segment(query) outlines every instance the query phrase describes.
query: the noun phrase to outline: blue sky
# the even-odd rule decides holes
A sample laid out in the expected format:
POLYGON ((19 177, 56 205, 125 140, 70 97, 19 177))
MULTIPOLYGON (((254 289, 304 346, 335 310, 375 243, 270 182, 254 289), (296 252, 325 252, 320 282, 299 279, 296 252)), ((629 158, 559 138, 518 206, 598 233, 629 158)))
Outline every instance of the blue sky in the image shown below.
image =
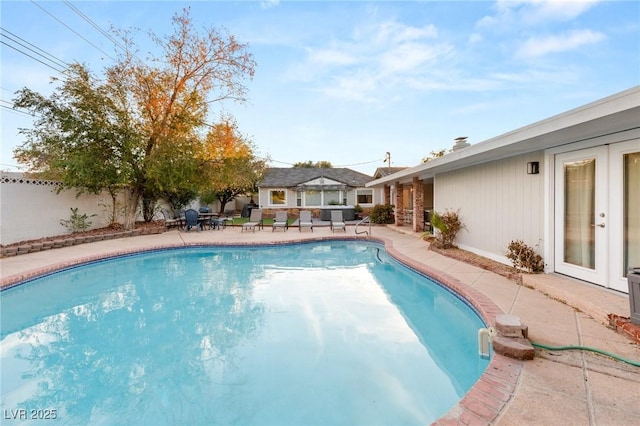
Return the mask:
POLYGON ((25 86, 45 94, 51 93, 50 77, 62 74, 9 46, 13 46, 52 66, 52 62, 11 41, 50 53, 63 62, 82 62, 98 73, 113 63, 114 44, 95 27, 142 28, 137 44, 144 50, 149 46, 146 29, 161 35, 171 31, 171 16, 190 5, 196 26, 223 26, 245 44, 258 62, 254 79, 246 82, 250 100, 244 105, 228 103, 213 106, 211 120, 216 121, 221 110, 235 116, 243 133, 252 139, 261 155, 269 155, 273 167, 287 167, 298 161, 324 161, 370 174, 384 164, 385 152, 390 152, 392 166, 415 166, 430 152, 451 147, 457 136, 466 136, 474 144, 640 84, 640 1, 377 1, 188 1, 1 1, 0 6, 2 32, 1 67, 2 170, 17 170, 11 151, 22 142, 16 129, 30 126, 31 117, 9 109, 16 90, 25 86))

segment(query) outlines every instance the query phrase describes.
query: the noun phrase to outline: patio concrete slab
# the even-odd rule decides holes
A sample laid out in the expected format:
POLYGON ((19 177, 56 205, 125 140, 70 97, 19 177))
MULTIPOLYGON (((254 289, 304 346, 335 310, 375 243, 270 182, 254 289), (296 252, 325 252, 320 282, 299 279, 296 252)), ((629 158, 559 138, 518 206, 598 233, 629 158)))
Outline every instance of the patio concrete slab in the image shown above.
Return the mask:
MULTIPOLYGON (((460 404, 441 420, 438 424, 458 424, 468 422, 479 424, 516 425, 640 425, 640 368, 594 352, 571 350, 560 351, 537 349, 535 359, 527 362, 515 361, 495 356, 486 373, 460 404)), ((375 226, 371 228, 373 237, 384 241, 391 251, 406 260, 422 266, 464 290, 466 298, 479 300, 483 311, 516 314, 528 328, 531 340, 552 346, 577 345, 595 347, 634 361, 640 361, 640 346, 607 326, 606 316, 609 312, 628 317, 629 309, 627 296, 584 283, 553 275, 534 275, 525 277, 524 286, 492 273, 430 251, 418 233, 399 232, 392 227, 375 226)), ((17 277, 26 277, 62 266, 107 255, 146 249, 199 244, 278 244, 295 241, 336 238, 363 238, 355 235, 352 226, 348 226, 347 233, 332 234, 329 228, 316 227, 313 232, 299 232, 296 227, 284 232, 271 232, 270 227, 254 232, 241 232, 239 228, 185 233, 175 230, 161 234, 125 238, 91 243, 13 257, 0 259, 1 284, 5 284, 17 277)))

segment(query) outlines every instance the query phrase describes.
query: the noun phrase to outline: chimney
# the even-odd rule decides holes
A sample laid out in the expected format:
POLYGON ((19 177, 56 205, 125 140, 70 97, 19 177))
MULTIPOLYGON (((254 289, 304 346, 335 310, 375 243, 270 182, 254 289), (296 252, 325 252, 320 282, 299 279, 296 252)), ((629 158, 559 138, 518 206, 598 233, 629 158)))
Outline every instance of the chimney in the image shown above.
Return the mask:
POLYGON ((467 147, 471 145, 467 142, 467 138, 466 136, 460 137, 455 138, 455 143, 452 149, 454 151, 456 151, 467 147))

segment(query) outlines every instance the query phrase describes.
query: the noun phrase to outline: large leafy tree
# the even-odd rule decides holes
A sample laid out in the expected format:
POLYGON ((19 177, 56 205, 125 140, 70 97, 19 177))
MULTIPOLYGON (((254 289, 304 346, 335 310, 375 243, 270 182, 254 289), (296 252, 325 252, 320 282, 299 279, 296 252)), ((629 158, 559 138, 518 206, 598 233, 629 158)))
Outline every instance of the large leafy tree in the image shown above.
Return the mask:
POLYGON ((201 185, 200 157, 209 109, 213 102, 229 99, 243 102, 247 93, 243 80, 253 76, 255 63, 245 44, 240 44, 232 35, 214 28, 206 29, 202 35, 195 30, 187 9, 173 17, 174 32, 166 38, 151 36, 162 54, 156 57, 151 53, 146 61, 139 59, 132 32, 117 31, 126 49, 114 65, 107 68, 102 79, 92 75, 86 66, 77 64, 70 67, 59 87, 47 98, 26 88, 19 91, 14 104, 18 107, 30 110, 39 115, 32 129, 21 129, 27 141, 15 151, 17 159, 32 169, 61 180, 65 187, 73 187, 83 191, 99 192, 104 189, 119 188, 125 192, 124 227, 132 229, 142 199, 148 207, 164 194, 175 194, 193 190, 201 185))
POLYGON ((262 178, 266 165, 266 160, 261 158, 256 155, 254 146, 251 140, 240 132, 236 121, 232 117, 222 117, 222 120, 211 128, 207 136, 201 158, 204 166, 204 178, 203 195, 207 198, 216 198, 220 204, 220 213, 224 212, 226 205, 240 195, 257 191, 257 184, 262 178))

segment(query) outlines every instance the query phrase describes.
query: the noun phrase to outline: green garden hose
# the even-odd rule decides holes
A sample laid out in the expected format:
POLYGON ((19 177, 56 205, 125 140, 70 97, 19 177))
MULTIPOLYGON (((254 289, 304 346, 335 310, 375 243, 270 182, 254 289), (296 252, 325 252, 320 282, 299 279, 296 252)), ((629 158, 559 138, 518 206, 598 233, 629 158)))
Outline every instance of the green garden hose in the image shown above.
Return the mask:
POLYGON ((532 346, 548 350, 553 350, 557 351, 564 350, 582 350, 594 352, 608 356, 615 359, 629 364, 640 368, 640 362, 635 361, 624 358, 606 351, 600 350, 600 349, 583 346, 575 346, 571 345, 567 346, 549 346, 533 342, 530 342, 532 346))

